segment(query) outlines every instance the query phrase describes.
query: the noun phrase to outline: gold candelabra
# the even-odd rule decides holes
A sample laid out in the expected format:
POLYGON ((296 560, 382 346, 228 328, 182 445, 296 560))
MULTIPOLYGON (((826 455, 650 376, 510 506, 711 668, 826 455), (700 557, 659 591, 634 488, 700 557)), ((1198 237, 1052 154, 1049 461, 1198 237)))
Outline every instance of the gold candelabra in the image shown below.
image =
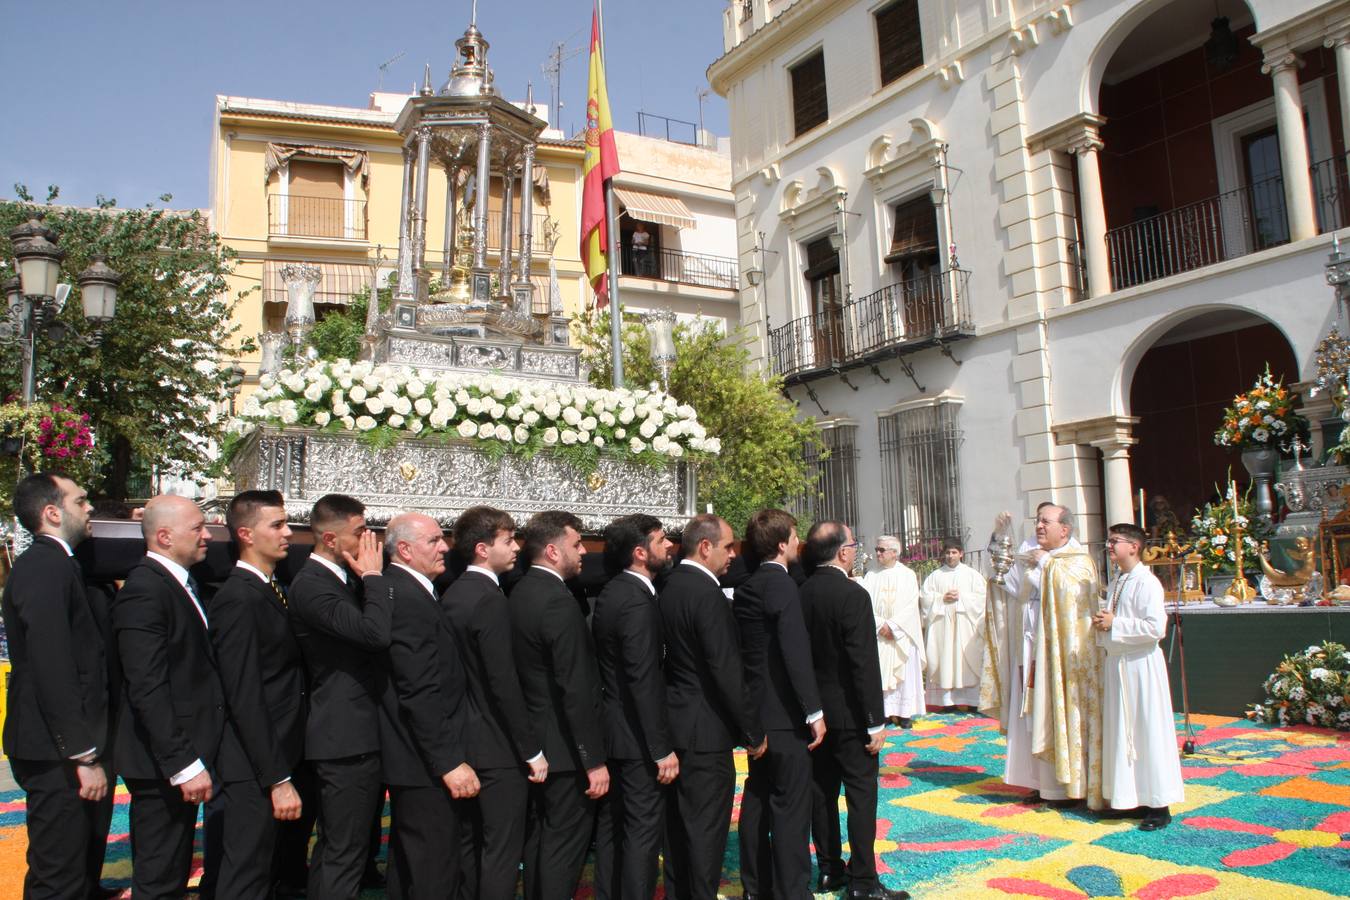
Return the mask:
POLYGON ((1245 577, 1243 543, 1244 530, 1239 511, 1238 496, 1234 482, 1230 482, 1230 493, 1233 509, 1233 522, 1231 538, 1234 542, 1235 577, 1224 597, 1238 603, 1251 603, 1255 596, 1255 590, 1245 577))

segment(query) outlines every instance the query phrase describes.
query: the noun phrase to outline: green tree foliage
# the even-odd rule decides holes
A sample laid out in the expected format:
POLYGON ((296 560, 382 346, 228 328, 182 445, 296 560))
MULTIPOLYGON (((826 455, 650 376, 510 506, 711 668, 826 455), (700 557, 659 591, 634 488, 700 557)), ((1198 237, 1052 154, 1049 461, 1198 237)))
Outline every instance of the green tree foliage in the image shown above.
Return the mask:
MULTIPOLYGON (((694 407, 709 434, 722 440, 722 454, 699 467, 699 508, 710 502, 740 535, 753 512, 765 507, 780 507, 813 486, 804 461, 804 452, 818 440, 813 419, 797 420, 796 405, 783 396, 781 378, 752 372, 748 367, 750 356, 744 331, 725 337, 713 323, 698 325, 678 323, 674 332, 678 356, 669 374, 669 394, 694 407)), ((591 383, 606 387, 611 386, 612 360, 609 313, 594 313, 574 319, 574 331, 592 368, 591 383)), ((623 368, 629 387, 660 381, 660 372, 650 358, 648 330, 631 317, 625 320, 623 334, 623 368)))
MULTIPOLYGON (((41 211, 66 254, 61 280, 73 284, 95 254, 106 256, 107 264, 122 274, 115 319, 105 330, 103 342, 92 349, 75 340, 51 341, 45 333, 39 335, 37 394, 42 401, 63 400, 90 415, 100 441, 111 458, 102 492, 113 499, 125 499, 134 458, 176 471, 196 474, 207 469, 209 442, 221 437, 221 424, 212 413, 227 406, 230 394, 228 365, 220 358, 238 330, 230 319, 237 297, 229 297, 226 279, 232 269, 232 254, 209 229, 202 214, 153 208, 122 210, 102 198, 96 210, 52 206, 57 191, 51 189, 45 206, 36 205, 23 186, 16 186, 20 202, 0 202, 0 278, 11 276, 12 252, 8 236, 14 227, 41 211)), ((0 398, 18 395, 20 388, 20 353, 7 351, 0 358, 0 398)), ((87 332, 77 286, 58 318, 78 331, 87 332)))
MULTIPOLYGON (((320 358, 328 360, 343 359, 355 360, 359 356, 369 302, 370 292, 368 287, 364 287, 351 296, 350 304, 339 309, 329 310, 318 319, 311 333, 311 341, 320 358)), ((388 308, 387 297, 382 307, 388 308)), ((387 291, 381 290, 383 296, 387 291)))

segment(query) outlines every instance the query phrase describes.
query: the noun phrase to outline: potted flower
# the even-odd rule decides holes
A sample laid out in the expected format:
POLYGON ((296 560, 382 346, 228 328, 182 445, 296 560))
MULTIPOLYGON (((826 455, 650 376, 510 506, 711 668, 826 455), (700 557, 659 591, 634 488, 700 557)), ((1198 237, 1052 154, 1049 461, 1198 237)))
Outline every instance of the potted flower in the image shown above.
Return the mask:
POLYGON ((1268 365, 1250 390, 1235 397, 1232 405, 1224 411, 1221 426, 1214 434, 1214 442, 1219 446, 1236 448, 1240 451, 1243 464, 1252 478, 1256 489, 1256 513, 1268 522, 1274 510, 1271 486, 1281 448, 1296 436, 1307 436, 1309 422, 1293 410, 1293 397, 1281 380, 1272 377, 1268 365))
POLYGON ((8 510, 12 503, 12 492, 21 468, 26 472, 47 471, 62 473, 87 487, 98 469, 99 461, 89 417, 58 400, 50 404, 42 403, 23 404, 16 402, 0 404, 0 508, 8 510))
POLYGON ((1211 596, 1222 596, 1236 573, 1236 551, 1235 526, 1242 528, 1241 542, 1244 566, 1255 566, 1261 541, 1269 536, 1270 530, 1268 524, 1255 514, 1250 490, 1242 496, 1235 496, 1231 483, 1225 500, 1207 504, 1197 511, 1191 521, 1191 533, 1194 551, 1202 557, 1204 569, 1210 574, 1209 589, 1211 596))
POLYGON ((1311 645, 1301 652, 1284 658, 1275 671, 1263 684, 1267 699, 1254 705, 1245 713, 1249 719, 1283 726, 1303 724, 1350 731, 1350 653, 1343 644, 1327 641, 1319 645, 1311 645))

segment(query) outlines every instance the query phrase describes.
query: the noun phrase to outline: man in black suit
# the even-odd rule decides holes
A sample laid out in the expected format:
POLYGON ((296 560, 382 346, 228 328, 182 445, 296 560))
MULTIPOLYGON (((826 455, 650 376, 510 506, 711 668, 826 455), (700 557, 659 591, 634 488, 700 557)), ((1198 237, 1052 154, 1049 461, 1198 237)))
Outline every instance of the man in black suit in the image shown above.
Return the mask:
POLYGON ((769 898, 810 899, 811 752, 822 742, 826 732, 797 586, 786 568, 797 559, 799 543, 795 519, 783 510, 767 509, 757 512, 748 523, 744 542, 746 554, 759 564, 734 594, 733 608, 738 625, 748 701, 757 709, 769 740, 766 754, 749 762, 742 798, 738 837, 745 899, 769 898))
POLYGON ((846 523, 825 520, 812 526, 807 537, 807 565, 815 569, 800 591, 821 698, 830 727, 823 745, 814 754, 812 828, 820 874, 817 891, 834 891, 847 884, 850 899, 907 900, 909 893, 882 886, 877 875, 874 848, 877 806, 878 755, 885 742, 885 726, 874 618, 868 592, 848 577, 859 547, 846 523), (851 853, 845 877, 837 799, 841 783, 845 791, 851 853))
POLYGON ((580 519, 564 511, 543 511, 532 517, 523 530, 523 553, 532 566, 513 588, 508 600, 517 667, 529 717, 541 731, 549 769, 546 781, 533 786, 524 855, 525 900, 573 897, 591 837, 593 803, 608 791, 609 775, 605 763, 597 668, 591 638, 579 606, 564 581, 579 574, 584 553, 580 519))
POLYGON ((458 809, 454 801, 476 796, 481 785, 465 754, 470 707, 461 652, 449 621, 437 599, 432 581, 444 572, 447 547, 439 524, 427 515, 406 512, 391 519, 384 534, 391 561, 384 575, 394 595, 390 646, 386 656, 389 677, 380 707, 381 766, 391 799, 391 829, 388 895, 407 900, 426 900, 456 895, 459 882, 460 860, 458 809))
POLYGON ((226 524, 240 554, 236 566, 208 605, 208 633, 214 646, 229 718, 250 765, 240 780, 219 779, 218 792, 206 809, 206 865, 202 887, 203 897, 264 900, 271 894, 276 822, 299 819, 302 803, 291 777, 303 755, 304 725, 304 672, 299 647, 289 625, 285 601, 274 577, 275 566, 286 557, 291 533, 280 492, 253 490, 237 494, 227 507, 226 524))
POLYGON ((662 640, 654 580, 669 567, 672 544, 657 518, 638 513, 614 521, 605 530, 605 571, 611 576, 596 600, 592 623, 600 676, 610 788, 599 809, 594 891, 598 900, 636 900, 653 897, 655 889, 665 807, 662 785, 670 784, 679 774, 679 762, 670 739, 665 707, 665 687, 661 672, 662 640))
POLYGON ((131 794, 130 815, 134 896, 139 900, 166 900, 183 896, 189 874, 198 804, 209 800, 213 793, 212 774, 224 782, 248 776, 248 763, 225 713, 225 700, 207 628, 208 618, 197 585, 187 569, 205 558, 209 532, 202 511, 187 498, 163 494, 148 501, 141 524, 147 547, 146 557, 131 571, 113 605, 113 623, 122 664, 125 701, 118 723, 114 754, 118 769, 131 794))
POLYGON ((468 728, 467 759, 480 780, 478 797, 460 802, 464 873, 459 896, 465 900, 511 900, 515 897, 525 834, 529 782, 542 783, 548 774, 548 763, 534 724, 527 712, 516 669, 507 601, 499 585, 499 577, 513 568, 517 554, 514 520, 506 513, 485 505, 467 508, 456 520, 453 533, 455 553, 469 564, 440 598, 464 653, 471 712, 468 728))
POLYGON ((11 661, 3 745, 17 783, 26 792, 27 872, 24 882, 24 898, 89 898, 101 896, 99 884, 112 805, 109 735, 110 696, 104 630, 87 594, 79 566, 72 558, 73 547, 89 536, 91 507, 85 491, 68 478, 40 472, 22 479, 15 490, 14 511, 21 525, 35 535, 32 545, 15 561, 3 593, 3 610, 11 661))
POLYGON ((684 529, 681 546, 684 557, 668 578, 658 601, 666 650, 665 667, 666 697, 672 743, 678 755, 680 774, 668 795, 664 871, 666 895, 674 900, 711 900, 717 896, 734 795, 733 748, 740 743, 748 748, 753 759, 763 755, 768 745, 757 710, 747 701, 735 617, 719 582, 735 555, 735 539, 730 525, 712 513, 694 517, 684 529))
MULTIPOLYGON (((361 502, 347 495, 331 494, 318 499, 309 515, 315 548, 292 581, 288 598, 291 624, 300 647, 308 677, 308 714, 305 726, 305 759, 317 794, 317 837, 308 876, 308 896, 325 900, 356 900, 371 838, 370 825, 384 796, 380 770, 378 708, 385 680, 379 655, 389 648, 393 597, 381 570, 383 562, 376 535, 367 529, 361 502)), ((309 838, 301 835, 302 855, 309 838)))

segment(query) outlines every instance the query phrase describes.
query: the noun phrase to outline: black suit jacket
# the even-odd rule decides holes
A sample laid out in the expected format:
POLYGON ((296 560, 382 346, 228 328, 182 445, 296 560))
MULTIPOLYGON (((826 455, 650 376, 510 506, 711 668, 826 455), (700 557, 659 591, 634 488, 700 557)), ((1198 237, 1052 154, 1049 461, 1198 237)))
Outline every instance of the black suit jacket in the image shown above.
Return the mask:
POLYGON ((784 567, 764 562, 735 590, 733 608, 738 625, 748 701, 759 711, 764 728, 774 730, 806 731, 805 717, 821 709, 810 646, 796 583, 784 567))
POLYGON ((600 724, 600 695, 594 649, 584 618, 571 591, 552 573, 533 567, 515 585, 508 598, 517 668, 529 716, 540 730, 550 772, 585 771, 605 763, 603 731, 600 724))
POLYGON ((16 561, 4 589, 2 605, 11 663, 3 738, 4 753, 13 758, 38 761, 64 760, 92 749, 100 756, 107 755, 109 738, 109 688, 104 629, 75 562, 55 539, 40 535, 16 561))
POLYGON ((214 596, 208 608, 209 634, 215 651, 230 718, 250 764, 251 774, 265 788, 289 778, 304 752, 304 669, 299 647, 289 625, 286 609, 271 587, 250 571, 236 567, 214 596))
POLYGON ((758 711, 747 701, 736 624, 731 605, 717 583, 692 565, 679 564, 668 578, 658 602, 666 648, 665 669, 667 707, 673 745, 679 750, 712 751, 730 750, 738 744, 757 746, 765 735, 758 711))
POLYGON ((292 580, 288 595, 289 618, 302 654, 308 678, 308 712, 305 729, 305 758, 317 760, 338 759, 379 751, 378 707, 386 679, 380 655, 389 648, 393 594, 383 575, 369 575, 357 582, 351 574, 346 584, 320 562, 309 559, 292 580), (364 604, 358 598, 358 591, 364 589, 364 604))
POLYGON ((124 703, 117 727, 115 756, 118 772, 128 778, 167 780, 199 759, 223 781, 234 781, 249 778, 249 765, 227 719, 224 695, 207 629, 185 589, 166 568, 148 557, 132 570, 113 604, 113 625, 123 669, 124 703))
POLYGON ((607 752, 611 758, 657 761, 673 751, 666 712, 665 687, 661 669, 663 650, 657 599, 637 576, 625 571, 610 579, 596 600, 592 622, 601 685, 607 752))
POLYGON ((384 573, 394 598, 391 622, 391 642, 385 658, 389 675, 382 698, 379 730, 383 772, 386 784, 421 787, 441 784, 441 777, 466 761, 466 728, 470 707, 460 649, 448 619, 437 600, 409 572, 393 564, 384 573))
POLYGON ((454 581, 441 597, 441 602, 464 652, 470 703, 467 755, 474 769, 515 767, 537 755, 543 748, 526 706, 516 669, 507 599, 496 582, 479 572, 466 571, 454 581))
POLYGON ((824 565, 817 568, 801 589, 801 598, 826 720, 830 729, 857 728, 867 729, 885 724, 875 624, 870 598, 866 590, 835 567, 824 565))

